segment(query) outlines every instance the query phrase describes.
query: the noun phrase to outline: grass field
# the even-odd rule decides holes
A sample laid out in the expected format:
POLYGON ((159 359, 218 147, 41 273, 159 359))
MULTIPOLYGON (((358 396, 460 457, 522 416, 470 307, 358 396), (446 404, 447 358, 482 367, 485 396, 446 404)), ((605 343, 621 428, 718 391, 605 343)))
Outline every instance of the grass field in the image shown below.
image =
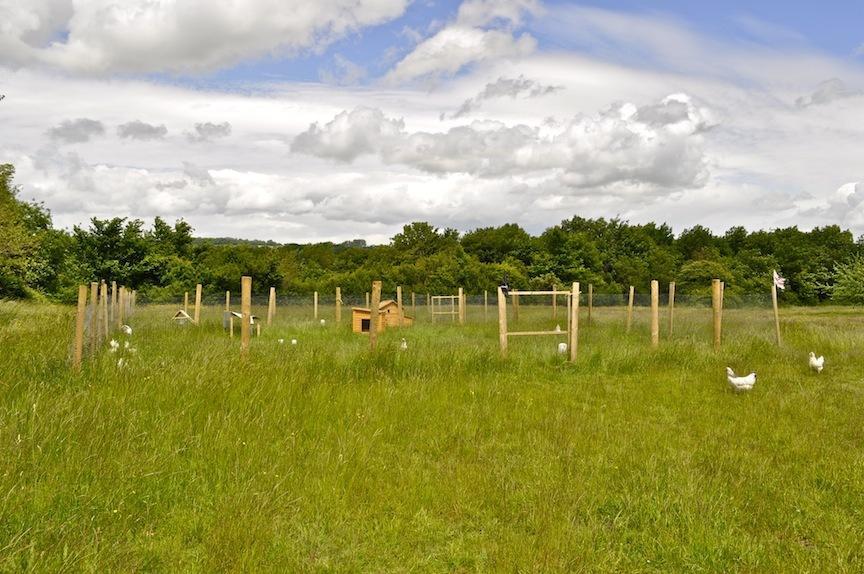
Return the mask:
MULTIPOLYGON (((206 308, 201 328, 172 326, 172 307, 141 307, 131 321, 136 353, 121 370, 107 350, 88 360, 79 375, 69 370, 72 308, 0 302, 0 571, 67 571, 606 572, 863 572, 864 564, 864 313, 849 308, 783 309, 784 346, 774 346, 770 309, 727 311, 722 351, 712 350, 710 309, 680 309, 672 341, 663 329, 658 351, 648 345, 647 313, 641 308, 628 335, 620 308, 597 308, 593 325, 582 324, 578 362, 572 365, 556 354, 552 338, 513 340, 507 360, 500 359, 492 308, 486 323, 479 308, 470 308, 468 325, 431 324, 422 307, 415 328, 384 333, 378 353, 369 354, 367 339, 331 323, 323 327, 310 320, 311 309, 282 309, 275 325, 254 339, 248 360, 239 359, 239 341, 222 333, 219 308, 206 308), (726 387, 725 366, 745 373, 756 369, 759 383, 749 394, 735 394, 726 387), (826 371, 818 376, 807 371, 807 351, 826 354, 826 371), (298 338, 298 346, 280 345, 277 338, 298 338), (398 351, 400 337, 408 338, 409 350, 398 351)), ((547 308, 523 307, 517 329, 554 326, 547 308)))

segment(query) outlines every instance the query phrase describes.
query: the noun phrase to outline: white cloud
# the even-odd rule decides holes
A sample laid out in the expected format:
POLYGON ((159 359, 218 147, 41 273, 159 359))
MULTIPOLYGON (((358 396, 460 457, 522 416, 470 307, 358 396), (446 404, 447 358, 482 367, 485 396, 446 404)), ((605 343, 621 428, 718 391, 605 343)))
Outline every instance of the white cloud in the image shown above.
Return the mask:
POLYGON ((244 60, 274 53, 287 54, 319 49, 351 32, 397 18, 404 12, 408 0, 331 0, 311 2, 304 0, 187 0, 180 2, 137 0, 89 0, 82 2, 67 0, 0 0, 0 63, 14 66, 45 65, 66 70, 94 73, 123 72, 199 72, 222 68, 244 60))
POLYGON ((467 0, 461 4, 455 21, 420 43, 385 76, 385 83, 400 84, 420 78, 434 79, 444 76, 452 76, 472 63, 523 56, 533 53, 537 46, 536 40, 528 32, 518 35, 513 31, 521 22, 525 13, 539 13, 539 3, 534 0, 467 0))
POLYGON ((328 69, 320 70, 319 77, 323 83, 342 86, 348 86, 357 84, 367 76, 367 71, 364 67, 353 62, 340 54, 335 54, 333 58, 333 66, 328 69))
POLYGON ((343 112, 323 126, 314 124, 294 140, 291 150, 348 162, 364 154, 377 154, 386 164, 400 164, 432 173, 464 173, 485 177, 495 177, 542 172, 556 176, 566 186, 575 188, 600 187, 623 182, 668 188, 703 185, 706 175, 701 134, 712 125, 710 112, 692 102, 688 96, 680 94, 667 97, 659 103, 639 108, 632 104, 621 104, 592 117, 581 116, 556 125, 534 126, 520 125, 510 126, 494 121, 477 121, 442 132, 406 132, 403 121, 386 117, 380 110, 364 108, 343 112))
POLYGON ((864 97, 864 91, 849 88, 841 79, 834 78, 820 83, 812 93, 804 96, 799 97, 796 101, 797 106, 803 108, 811 106, 828 104, 835 101, 855 97, 864 97))
POLYGON ((92 119, 84 118, 80 118, 73 120, 66 120, 62 122, 48 131, 49 136, 53 139, 66 143, 81 143, 89 141, 92 137, 104 134, 105 130, 104 125, 100 122, 92 119))

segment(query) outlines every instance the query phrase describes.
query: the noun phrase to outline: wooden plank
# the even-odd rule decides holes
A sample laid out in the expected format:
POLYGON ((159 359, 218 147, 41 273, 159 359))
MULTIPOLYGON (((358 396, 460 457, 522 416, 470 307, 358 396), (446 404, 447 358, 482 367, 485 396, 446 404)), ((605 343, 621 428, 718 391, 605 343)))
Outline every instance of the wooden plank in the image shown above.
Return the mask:
POLYGON ((74 347, 73 366, 75 369, 80 371, 82 362, 84 342, 84 335, 86 314, 87 296, 87 285, 79 285, 77 306, 74 347))
POLYGON ((631 329, 632 323, 633 308, 635 292, 634 286, 630 286, 629 289, 628 306, 627 311, 626 326, 626 330, 628 333, 631 329))
POLYGON ((398 327, 403 327, 403 315, 402 292, 402 287, 397 285, 397 312, 398 314, 397 319, 397 323, 398 327))
POLYGON ((248 355, 251 335, 251 306, 252 276, 242 276, 241 281, 241 355, 248 355))
POLYGON ((651 282, 651 343, 654 348, 659 347, 659 282, 653 279, 651 282))
POLYGON ((371 351, 375 351, 377 347, 378 332, 380 328, 380 320, 381 314, 378 312, 380 304, 382 284, 382 281, 373 281, 372 285, 371 306, 369 307, 370 311, 370 326, 369 330, 370 348, 371 351))
POLYGON ((500 286, 497 288, 498 310, 499 334, 499 340, 500 350, 502 357, 506 357, 508 344, 507 319, 506 299, 500 286))
POLYGON ((571 362, 575 362, 577 357, 578 345, 578 332, 579 310, 580 286, 579 282, 573 282, 572 287, 571 296, 569 336, 569 357, 571 362))
POLYGON ((200 321, 200 317, 202 294, 202 286, 200 283, 196 285, 194 315, 193 320, 196 325, 198 325, 200 321))
POLYGON ((712 299, 713 321, 713 341, 715 350, 719 349, 721 345, 722 328, 721 321, 721 283, 719 279, 712 279, 712 299))
POLYGON ((551 331, 530 331, 508 332, 506 336, 544 336, 549 335, 553 336, 560 335, 565 335, 569 334, 569 330, 563 330, 557 331, 553 330, 551 331))

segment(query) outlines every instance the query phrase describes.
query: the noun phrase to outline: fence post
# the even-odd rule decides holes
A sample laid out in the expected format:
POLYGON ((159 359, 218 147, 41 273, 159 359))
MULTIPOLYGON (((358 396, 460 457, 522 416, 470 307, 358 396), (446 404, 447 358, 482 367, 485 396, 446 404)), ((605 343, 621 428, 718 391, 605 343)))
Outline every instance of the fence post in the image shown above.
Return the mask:
POLYGON ((184 311, 188 316, 188 291, 187 291, 185 292, 184 293, 184 311))
POLYGON ((634 297, 635 291, 634 286, 631 285, 629 288, 628 307, 627 312, 626 327, 626 331, 630 333, 632 322, 632 318, 634 301, 634 297))
POLYGON ((379 310, 382 284, 381 281, 373 281, 372 286, 372 290, 370 312, 370 325, 369 329, 370 349, 372 351, 376 350, 377 346, 377 337, 380 324, 379 325, 380 315, 379 310))
POLYGON ((313 316, 316 321, 318 318, 318 292, 314 290, 313 297, 313 316))
POLYGON ((370 294, 371 293, 367 292, 365 294, 365 305, 368 309, 369 308, 371 307, 370 300, 370 294))
POLYGON ((108 303, 108 285, 103 281, 100 286, 100 298, 101 327, 101 331, 102 338, 107 337, 109 332, 108 303))
POLYGON ((117 311, 116 309, 118 301, 117 285, 117 281, 111 281, 111 298, 110 321, 113 325, 117 311))
POLYGON ((200 314, 202 294, 202 286, 200 283, 196 285, 195 299, 194 320, 193 318, 195 324, 198 325, 200 321, 200 314))
POLYGON ((570 327, 568 335, 569 341, 569 357, 571 362, 575 362, 577 357, 578 345, 578 333, 580 285, 577 281, 572 284, 571 296, 570 315, 570 327))
POLYGON ((76 318, 73 366, 75 369, 80 371, 82 361, 84 340, 84 334, 86 314, 87 294, 87 285, 79 285, 78 292, 78 297, 76 318))
POLYGON ((415 294, 412 290, 411 295, 411 296, 412 318, 416 318, 416 303, 415 294))
POLYGON ((341 324, 341 308, 342 304, 341 289, 340 287, 336 287, 335 302, 335 320, 337 324, 341 324))
POLYGON ((97 344, 98 334, 98 282, 90 282, 90 301, 91 313, 89 319, 89 353, 95 353, 97 344))
POLYGON ((251 329, 251 302, 252 280, 252 276, 242 276, 241 281, 241 355, 248 355, 250 343, 251 329))
POLYGON ((713 339, 715 351, 719 349, 721 344, 721 316, 722 312, 721 307, 721 283, 719 279, 712 279, 712 298, 713 320, 713 339))
POLYGON ((772 278, 772 293, 772 303, 774 314, 776 337, 778 347, 781 343, 781 339, 779 315, 777 287, 772 278))
POLYGON ((655 280, 651 280, 651 339, 652 347, 657 348, 659 345, 659 283, 655 280))
POLYGON ((464 299, 464 295, 463 288, 459 286, 458 291, 458 314, 459 324, 463 326, 465 318, 464 299))
POLYGON ((397 320, 397 324, 399 327, 403 327, 403 311, 402 290, 402 286, 397 286, 396 292, 397 300, 397 314, 398 312, 397 320))
POLYGON ((268 308, 267 321, 267 325, 270 326, 276 313, 276 292, 275 287, 271 286, 269 293, 268 308))
POLYGON ((506 357, 508 344, 507 325, 507 319, 506 298, 502 291, 500 285, 497 289, 498 308, 499 338, 500 350, 502 357, 506 357))
POLYGON ((484 290, 484 323, 488 318, 488 290, 484 290))
POLYGON ((229 311, 230 313, 230 291, 226 290, 225 295, 225 311, 229 311))

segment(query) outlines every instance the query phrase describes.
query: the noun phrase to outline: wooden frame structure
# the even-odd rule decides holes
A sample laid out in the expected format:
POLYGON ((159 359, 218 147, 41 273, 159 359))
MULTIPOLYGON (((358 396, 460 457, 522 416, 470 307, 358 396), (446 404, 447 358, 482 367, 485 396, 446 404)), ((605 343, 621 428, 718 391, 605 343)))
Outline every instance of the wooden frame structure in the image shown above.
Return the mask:
POLYGON ((460 325, 464 324, 465 314, 465 300, 463 290, 460 286, 457 295, 434 295, 428 298, 431 305, 430 310, 433 320, 438 316, 450 316, 452 321, 458 320, 460 325), (444 305, 444 301, 449 301, 449 310, 440 310, 444 305))
POLYGON ((567 295, 567 330, 541 331, 518 331, 510 332, 507 328, 507 318, 506 297, 499 285, 498 289, 499 335, 499 340, 502 356, 506 357, 508 346, 509 337, 518 336, 544 336, 548 335, 557 336, 566 335, 568 340, 569 361, 576 361, 578 345, 578 316, 580 289, 579 282, 574 282, 571 291, 510 291, 508 295, 513 296, 514 308, 519 296, 532 296, 567 295))

